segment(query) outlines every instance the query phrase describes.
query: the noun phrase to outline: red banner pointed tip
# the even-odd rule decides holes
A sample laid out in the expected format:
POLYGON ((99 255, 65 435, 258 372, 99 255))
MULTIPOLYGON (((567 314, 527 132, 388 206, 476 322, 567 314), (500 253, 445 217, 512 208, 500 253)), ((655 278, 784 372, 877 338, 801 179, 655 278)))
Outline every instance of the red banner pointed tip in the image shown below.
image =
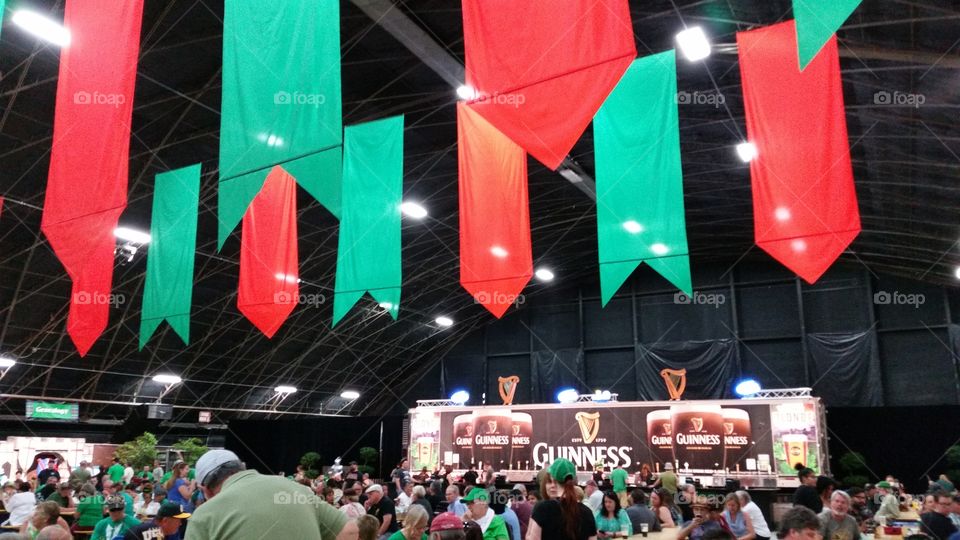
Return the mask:
POLYGON ((524 303, 525 298, 521 292, 533 276, 532 271, 519 277, 476 282, 461 282, 462 286, 471 294, 475 303, 483 306, 497 318, 501 318, 510 307, 524 303))
POLYGON ((796 274, 810 284, 814 284, 830 267, 833 263, 847 248, 858 235, 860 231, 859 227, 854 230, 778 240, 758 242, 758 246, 796 274))

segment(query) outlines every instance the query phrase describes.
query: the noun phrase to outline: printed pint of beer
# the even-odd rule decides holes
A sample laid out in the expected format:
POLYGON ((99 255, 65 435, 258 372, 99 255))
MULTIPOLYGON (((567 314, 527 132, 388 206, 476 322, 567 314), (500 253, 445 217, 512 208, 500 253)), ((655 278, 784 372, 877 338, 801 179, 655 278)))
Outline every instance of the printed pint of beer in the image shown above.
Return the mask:
POLYGON ((519 461, 522 463, 532 461, 533 457, 532 450, 532 418, 530 414, 516 412, 512 414, 512 426, 511 439, 512 447, 511 464, 515 463, 519 461))
POLYGON ((689 464, 689 469, 705 471, 722 469, 724 461, 723 422, 722 411, 720 405, 693 404, 689 405, 679 405, 671 407, 673 446, 674 458, 680 462, 689 464))
POLYGON ((670 410, 656 410, 647 414, 647 442, 654 461, 662 467, 664 463, 673 461, 672 424, 670 410))
POLYGON ((459 467, 466 468, 473 462, 473 416, 468 414, 455 417, 453 425, 453 452, 459 455, 459 467))
POLYGON ((505 467, 512 457, 512 442, 511 438, 513 427, 513 418, 509 409, 491 409, 475 416, 473 423, 473 443, 474 459, 497 468, 502 461, 505 467))
POLYGON ((745 459, 748 455, 752 441, 752 434, 749 413, 744 409, 723 408, 723 426, 726 468, 735 469, 737 464, 745 459))
POLYGON ((784 434, 781 438, 784 448, 785 456, 788 464, 791 468, 795 468, 797 464, 806 465, 807 454, 808 450, 808 440, 806 434, 784 434))
POLYGON ((423 467, 430 469, 434 468, 436 464, 432 463, 433 443, 432 437, 419 437, 417 440, 417 445, 416 464, 413 466, 418 470, 423 467))

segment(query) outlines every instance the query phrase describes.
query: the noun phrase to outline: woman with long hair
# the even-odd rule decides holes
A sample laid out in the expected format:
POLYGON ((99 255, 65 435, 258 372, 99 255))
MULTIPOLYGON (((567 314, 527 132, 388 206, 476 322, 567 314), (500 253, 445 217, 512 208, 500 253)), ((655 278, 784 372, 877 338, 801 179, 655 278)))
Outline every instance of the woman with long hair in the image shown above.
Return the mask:
POLYGON ((650 498, 651 509, 657 517, 660 522, 662 528, 672 528, 677 526, 677 519, 674 513, 671 509, 671 504, 672 500, 669 494, 662 487, 652 490, 650 498))
POLYGON ((575 490, 576 482, 576 468, 569 460, 561 458, 554 461, 543 478, 541 490, 544 500, 534 507, 528 529, 526 540, 595 540, 597 536, 596 523, 589 508, 578 502, 575 490))
POLYGON ((189 472, 189 466, 184 462, 180 462, 174 465, 170 478, 163 484, 167 492, 167 499, 180 505, 186 508, 190 507, 191 497, 195 488, 194 481, 187 482, 186 477, 189 472))
POLYGON ((655 482, 655 478, 648 463, 643 463, 639 472, 636 479, 637 483, 641 485, 650 485, 655 482))
POLYGON ((633 533, 631 521, 625 510, 621 508, 618 495, 611 491, 605 491, 603 495, 601 510, 595 514, 595 519, 599 538, 605 538, 628 537, 633 533))
POLYGON ((723 513, 723 517, 731 530, 737 538, 737 540, 754 540, 756 536, 750 516, 742 511, 740 500, 735 493, 731 493, 726 496, 724 503, 725 509, 723 513))
POLYGON ((406 514, 402 528, 390 536, 388 540, 427 540, 428 516, 424 507, 417 505, 411 505, 406 514))

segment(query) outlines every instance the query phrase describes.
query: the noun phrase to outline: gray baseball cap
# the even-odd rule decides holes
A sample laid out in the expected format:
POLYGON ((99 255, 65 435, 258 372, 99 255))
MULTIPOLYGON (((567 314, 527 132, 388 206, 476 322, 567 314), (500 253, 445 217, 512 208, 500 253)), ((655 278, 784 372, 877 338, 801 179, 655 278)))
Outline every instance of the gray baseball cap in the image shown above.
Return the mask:
POLYGON ((199 485, 206 485, 207 476, 218 468, 224 464, 235 461, 240 462, 239 457, 231 451, 223 449, 215 449, 205 453, 197 460, 195 478, 199 485))

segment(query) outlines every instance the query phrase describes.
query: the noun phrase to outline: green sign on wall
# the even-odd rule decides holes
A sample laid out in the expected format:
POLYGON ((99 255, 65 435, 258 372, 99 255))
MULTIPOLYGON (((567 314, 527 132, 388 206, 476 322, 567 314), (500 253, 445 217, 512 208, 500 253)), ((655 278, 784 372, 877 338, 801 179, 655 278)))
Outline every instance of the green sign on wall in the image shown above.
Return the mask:
POLYGON ((72 421, 77 421, 79 416, 78 411, 78 405, 75 403, 54 403, 28 400, 26 403, 26 418, 36 420, 49 420, 72 421))

